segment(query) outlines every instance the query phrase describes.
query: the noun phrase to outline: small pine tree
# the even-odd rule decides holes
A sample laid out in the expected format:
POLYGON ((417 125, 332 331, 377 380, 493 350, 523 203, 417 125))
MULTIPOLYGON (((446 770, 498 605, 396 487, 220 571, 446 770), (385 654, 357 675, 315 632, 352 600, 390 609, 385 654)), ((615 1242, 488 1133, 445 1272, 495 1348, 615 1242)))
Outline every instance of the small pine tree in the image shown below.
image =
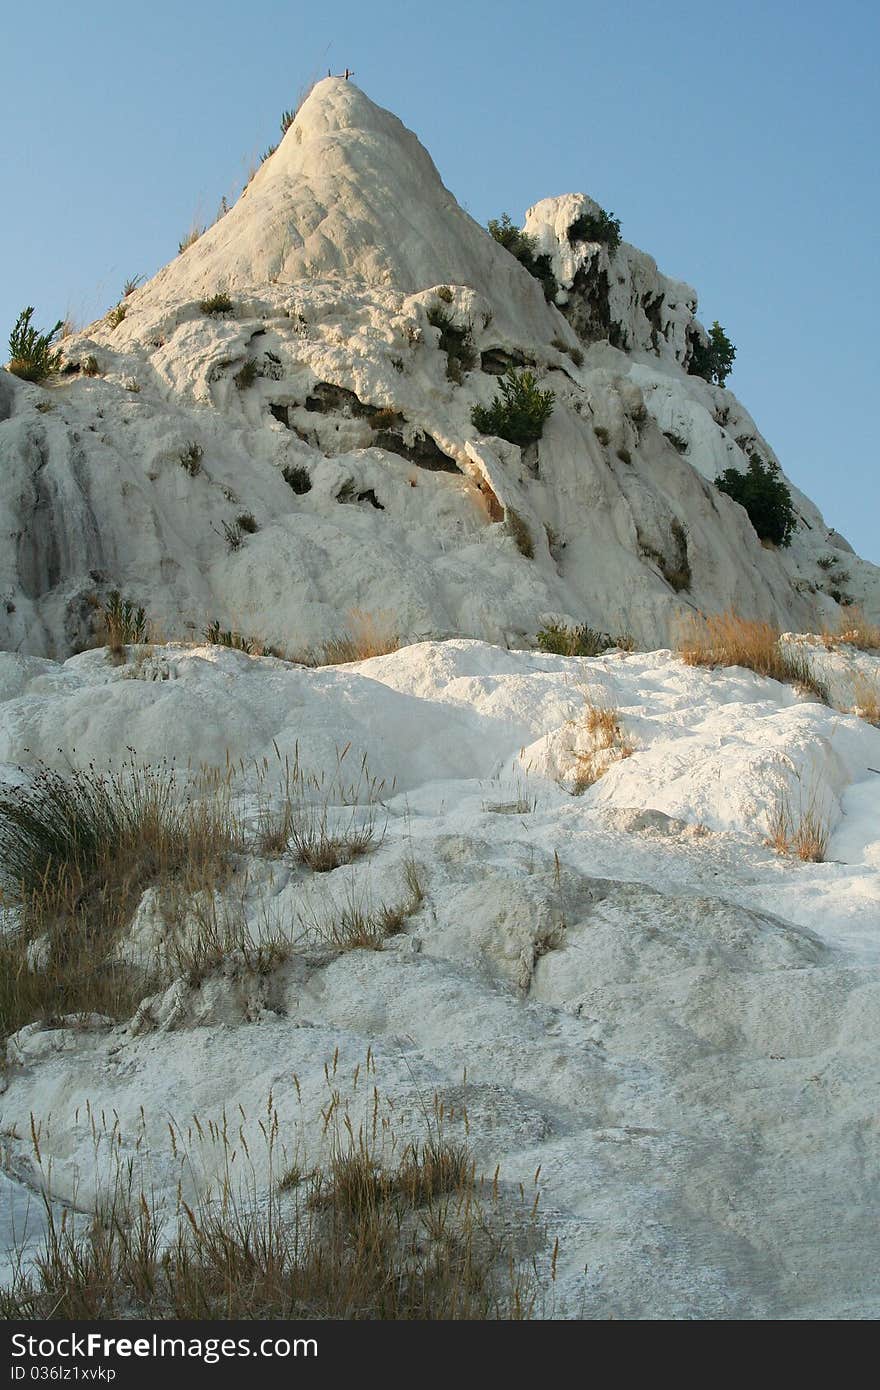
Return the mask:
POLYGON ((510 366, 500 384, 501 395, 496 395, 489 407, 474 406, 471 416, 472 423, 482 433, 502 438, 519 445, 526 445, 539 439, 552 412, 555 399, 554 391, 539 391, 534 374, 527 370, 519 374, 510 366))
POLYGON ((10 360, 7 369, 20 378, 32 382, 39 382, 60 369, 62 355, 60 351, 52 351, 50 346, 63 325, 60 319, 49 332, 41 334, 31 323, 35 307, 29 306, 21 312, 9 337, 10 360))
POLYGON ((765 463, 756 453, 751 453, 746 473, 730 468, 715 478, 716 487, 744 507, 759 538, 787 548, 796 525, 796 515, 793 508, 790 490, 781 476, 778 466, 772 462, 765 463))
POLYGON ((708 333, 708 345, 698 340, 694 342, 689 368, 690 374, 698 375, 723 387, 731 371, 737 351, 716 319, 708 333))

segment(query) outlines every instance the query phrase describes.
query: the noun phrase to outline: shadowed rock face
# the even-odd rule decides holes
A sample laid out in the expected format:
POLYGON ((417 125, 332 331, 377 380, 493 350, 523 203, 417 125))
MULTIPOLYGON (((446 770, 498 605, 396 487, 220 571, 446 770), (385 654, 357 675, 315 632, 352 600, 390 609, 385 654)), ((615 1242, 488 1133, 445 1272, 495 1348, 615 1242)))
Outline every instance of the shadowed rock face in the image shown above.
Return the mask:
POLYGON ((582 193, 544 200, 528 211, 525 225, 560 286, 556 305, 546 303, 541 284, 459 208, 415 136, 347 81, 319 82, 281 142, 231 210, 128 300, 126 318, 113 329, 105 319, 63 342, 64 372, 44 387, 0 377, 0 534, 0 644, 25 651, 62 653, 83 640, 83 622, 113 587, 143 605, 169 636, 201 630, 207 618, 296 650, 311 646, 353 606, 394 614, 404 637, 456 633, 526 646, 547 619, 631 633, 641 645, 668 644, 683 613, 733 607, 791 630, 837 623, 835 593, 880 610, 878 570, 854 556, 805 496, 792 489, 799 523, 789 551, 763 548, 743 510, 712 486, 717 474, 774 453, 735 396, 686 373, 692 344, 700 334, 694 290, 663 275, 649 256, 624 242, 616 249, 569 240, 570 225, 595 205, 582 193), (524 448, 476 434, 473 407, 490 403, 510 366, 528 369, 556 402, 539 444, 524 448), (259 527, 232 551, 225 540, 241 512, 252 513, 259 527), (844 589, 816 562, 837 550, 849 576, 844 589), (200 301, 223 290, 233 304, 222 316, 202 313, 200 301), (521 553, 505 520, 515 515, 532 541, 532 558, 521 553), (305 469, 313 486, 299 493, 284 480, 305 469), (449 341, 468 342, 468 354, 451 362, 449 341), (375 505, 340 507, 339 497, 375 499, 375 505), (194 471, 184 464, 195 444, 200 462, 194 471), (98 376, 80 369, 94 357, 98 376))

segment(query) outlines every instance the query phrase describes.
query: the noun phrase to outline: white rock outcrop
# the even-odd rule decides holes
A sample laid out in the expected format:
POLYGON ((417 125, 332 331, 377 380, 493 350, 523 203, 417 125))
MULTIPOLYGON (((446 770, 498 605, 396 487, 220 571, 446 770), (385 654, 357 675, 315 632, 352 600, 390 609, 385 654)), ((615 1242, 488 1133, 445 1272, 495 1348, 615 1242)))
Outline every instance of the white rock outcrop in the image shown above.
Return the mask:
POLYGON ((415 136, 343 78, 319 82, 236 204, 184 252, 126 300, 122 322, 99 321, 61 345, 69 372, 43 387, 0 376, 0 646, 61 657, 92 641, 96 609, 113 587, 142 604, 165 637, 197 636, 212 619, 296 653, 340 628, 353 605, 390 615, 406 638, 461 635, 526 646, 547 616, 632 634, 645 645, 668 640, 682 611, 728 607, 799 630, 835 617, 835 593, 879 611, 878 570, 857 557, 795 488, 798 528, 788 551, 763 548, 742 509, 711 485, 720 469, 775 455, 733 393, 686 374, 689 337, 697 333, 695 291, 661 276, 651 258, 624 243, 616 252, 567 240, 570 222, 592 203, 583 194, 544 200, 529 211, 525 227, 550 257, 561 287, 557 306, 546 302, 540 284, 458 206, 415 136), (525 449, 477 435, 470 418, 474 404, 488 402, 505 364, 528 364, 557 401, 540 443, 525 449), (464 362, 450 360, 436 325, 438 308, 472 343, 464 362), (521 555, 506 519, 515 513, 532 539, 533 559, 521 555), (243 513, 259 528, 231 551, 226 538, 243 513), (230 311, 206 315, 200 302, 220 292, 230 296, 230 311), (816 565, 821 556, 846 570, 845 584, 816 565))

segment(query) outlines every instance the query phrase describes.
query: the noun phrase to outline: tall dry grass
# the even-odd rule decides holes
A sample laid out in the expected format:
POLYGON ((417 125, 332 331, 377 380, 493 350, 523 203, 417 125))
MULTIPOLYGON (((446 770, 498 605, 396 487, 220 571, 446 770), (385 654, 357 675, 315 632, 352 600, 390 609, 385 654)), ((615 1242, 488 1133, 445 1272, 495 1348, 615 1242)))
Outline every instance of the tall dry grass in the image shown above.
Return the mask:
POLYGON ((333 665, 351 663, 390 653, 400 648, 400 634, 395 620, 392 615, 382 612, 372 612, 359 608, 354 608, 348 612, 345 630, 341 634, 328 640, 313 661, 318 665, 333 665))
POLYGON ((862 651, 873 651, 880 650, 880 627, 867 619, 862 609, 854 604, 843 608, 839 614, 836 629, 824 628, 821 636, 826 647, 830 649, 839 644, 851 645, 862 651))
POLYGON ((854 698, 855 704, 853 712, 875 726, 880 727, 880 686, 877 681, 872 679, 865 675, 857 674, 854 681, 854 698))
POLYGON ((740 666, 772 679, 802 687, 824 703, 829 700, 827 688, 814 671, 806 653, 788 651, 780 645, 780 630, 769 622, 745 619, 731 609, 718 614, 691 616, 682 624, 677 643, 678 653, 687 664, 694 666, 717 667, 740 666))

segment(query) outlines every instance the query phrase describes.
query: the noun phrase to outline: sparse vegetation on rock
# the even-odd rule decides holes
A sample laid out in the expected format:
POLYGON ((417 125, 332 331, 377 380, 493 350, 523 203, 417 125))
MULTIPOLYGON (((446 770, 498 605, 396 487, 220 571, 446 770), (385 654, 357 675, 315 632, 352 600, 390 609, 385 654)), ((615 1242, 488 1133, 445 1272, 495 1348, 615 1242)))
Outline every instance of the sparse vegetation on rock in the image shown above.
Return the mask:
POLYGON ((488 229, 493 238, 516 258, 530 274, 541 282, 546 299, 551 302, 555 299, 559 287, 552 270, 552 259, 549 254, 537 252, 537 244, 534 238, 523 232, 514 225, 509 215, 505 212, 500 219, 491 219, 488 224, 488 229))
POLYGON ((428 308, 427 313, 428 322, 440 331, 439 347, 447 356, 447 377, 460 385, 464 372, 471 371, 478 361, 472 335, 472 324, 468 323, 462 326, 456 323, 454 317, 445 310, 439 302, 428 308))

